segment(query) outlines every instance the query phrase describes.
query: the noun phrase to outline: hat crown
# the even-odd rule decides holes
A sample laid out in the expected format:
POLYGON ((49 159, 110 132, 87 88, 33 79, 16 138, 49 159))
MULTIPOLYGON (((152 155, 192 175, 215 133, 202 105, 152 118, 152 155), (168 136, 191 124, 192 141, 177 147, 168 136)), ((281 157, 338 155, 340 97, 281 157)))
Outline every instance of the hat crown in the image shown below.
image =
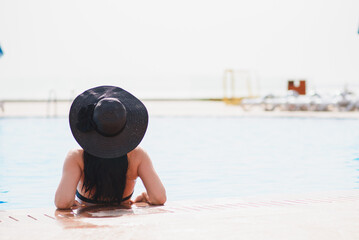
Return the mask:
POLYGON ((93 116, 93 121, 96 126, 96 131, 100 133, 101 135, 110 137, 116 135, 122 131, 126 124, 127 112, 125 107, 118 99, 114 98, 102 98, 96 105, 94 109, 93 116))

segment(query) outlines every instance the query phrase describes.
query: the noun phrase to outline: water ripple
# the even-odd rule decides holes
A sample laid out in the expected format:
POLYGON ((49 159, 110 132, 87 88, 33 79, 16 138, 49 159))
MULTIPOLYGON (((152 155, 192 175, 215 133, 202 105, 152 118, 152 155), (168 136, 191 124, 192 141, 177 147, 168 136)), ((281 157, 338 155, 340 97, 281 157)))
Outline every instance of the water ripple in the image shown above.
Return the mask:
MULTIPOLYGON (((318 119, 275 118, 208 118, 164 117, 162 118, 152 118, 146 135, 141 144, 152 158, 154 165, 166 187, 169 200, 222 197, 234 197, 270 193, 290 193, 303 191, 359 188, 359 156, 359 133, 352 129, 359 129, 358 120, 318 119)), ((63 161, 68 150, 78 146, 71 135, 67 119, 46 119, 21 118, 17 119, 0 119, 0 186, 1 208, 19 208, 52 206, 54 194, 61 175, 63 161)), ((134 194, 136 195, 145 189, 140 180, 134 194)))

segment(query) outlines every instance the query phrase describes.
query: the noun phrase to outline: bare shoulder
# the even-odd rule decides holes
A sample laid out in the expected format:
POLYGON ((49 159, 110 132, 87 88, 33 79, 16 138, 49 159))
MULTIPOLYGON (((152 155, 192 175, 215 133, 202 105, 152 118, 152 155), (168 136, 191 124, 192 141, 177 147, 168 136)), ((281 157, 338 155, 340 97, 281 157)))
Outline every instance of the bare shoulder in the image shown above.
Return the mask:
POLYGON ((129 157, 139 157, 144 154, 147 154, 145 150, 141 147, 139 146, 138 145, 135 149, 128 153, 129 157))
POLYGON ((67 156, 70 157, 76 158, 77 157, 82 157, 83 153, 83 149, 72 149, 68 152, 67 156))
POLYGON ((83 150, 81 149, 71 149, 68 153, 65 160, 65 164, 77 164, 81 166, 83 165, 83 160, 82 162, 83 156, 83 150))
POLYGON ((150 161, 150 159, 147 153, 142 147, 139 146, 135 148, 135 149, 128 153, 128 157, 131 162, 137 165, 144 161, 150 161))

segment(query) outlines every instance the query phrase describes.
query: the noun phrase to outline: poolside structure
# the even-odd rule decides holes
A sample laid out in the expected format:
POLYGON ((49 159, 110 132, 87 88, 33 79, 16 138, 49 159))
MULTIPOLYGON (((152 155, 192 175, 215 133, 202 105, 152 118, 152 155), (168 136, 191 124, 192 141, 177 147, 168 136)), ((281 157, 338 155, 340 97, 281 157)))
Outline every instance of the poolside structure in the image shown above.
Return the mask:
POLYGON ((306 95, 306 82, 305 80, 301 80, 299 81, 299 85, 295 84, 296 82, 292 80, 289 80, 288 83, 288 90, 293 90, 297 92, 298 92, 299 95, 306 95))
MULTIPOLYGON (((259 107, 266 111, 282 110, 283 111, 321 111, 344 112, 359 110, 359 98, 352 92, 345 89, 338 94, 329 96, 327 95, 322 95, 315 93, 305 95, 305 84, 297 89, 303 94, 301 94, 295 90, 288 90, 286 96, 276 96, 269 94, 261 98, 249 99, 243 99, 240 104, 244 110, 249 110, 253 107, 259 107)), ((294 89, 296 88, 287 87, 290 89, 294 89)))

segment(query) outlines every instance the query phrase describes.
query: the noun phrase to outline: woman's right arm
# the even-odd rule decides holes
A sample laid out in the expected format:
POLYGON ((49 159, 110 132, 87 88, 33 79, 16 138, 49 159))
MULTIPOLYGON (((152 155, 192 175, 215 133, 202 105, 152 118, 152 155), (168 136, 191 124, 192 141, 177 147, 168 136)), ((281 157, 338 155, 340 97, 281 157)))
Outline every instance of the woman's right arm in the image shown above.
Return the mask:
POLYGON ((166 201, 166 192, 164 187, 162 183, 153 166, 150 158, 146 152, 141 148, 136 148, 134 152, 135 154, 135 158, 139 159, 138 174, 142 181, 146 189, 147 193, 142 193, 142 200, 140 200, 141 196, 140 196, 134 201, 146 201, 154 205, 163 205, 166 201))
POLYGON ((77 186, 79 181, 81 177, 82 171, 80 167, 79 162, 82 158, 82 152, 79 150, 73 150, 68 153, 64 163, 62 177, 55 195, 55 204, 57 208, 62 209, 67 209, 73 206, 75 202, 75 195, 77 186))

